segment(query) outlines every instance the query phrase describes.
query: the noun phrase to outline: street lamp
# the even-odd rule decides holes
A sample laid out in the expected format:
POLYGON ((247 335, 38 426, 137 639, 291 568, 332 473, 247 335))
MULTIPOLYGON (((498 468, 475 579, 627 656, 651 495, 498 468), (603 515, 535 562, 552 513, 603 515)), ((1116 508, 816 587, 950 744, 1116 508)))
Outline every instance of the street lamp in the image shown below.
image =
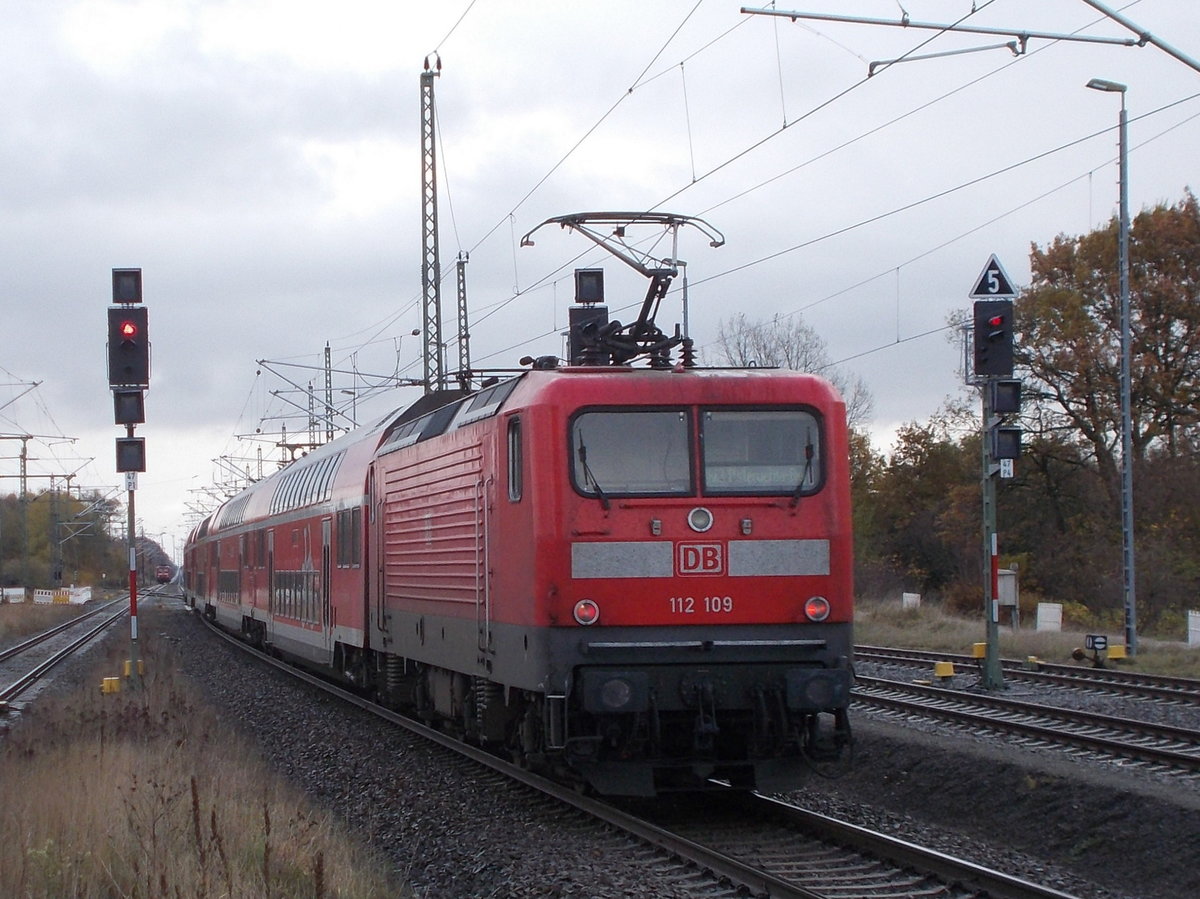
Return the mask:
POLYGON ((1099 91, 1120 93, 1121 102, 1119 120, 1119 259, 1121 367, 1120 376, 1121 432, 1122 451, 1121 484, 1123 559, 1123 590, 1125 621, 1125 640, 1128 653, 1136 654, 1137 646, 1135 595, 1135 558, 1133 529, 1131 387, 1131 327, 1130 322, 1128 168, 1127 114, 1125 102, 1127 85, 1094 77, 1085 87, 1099 91))

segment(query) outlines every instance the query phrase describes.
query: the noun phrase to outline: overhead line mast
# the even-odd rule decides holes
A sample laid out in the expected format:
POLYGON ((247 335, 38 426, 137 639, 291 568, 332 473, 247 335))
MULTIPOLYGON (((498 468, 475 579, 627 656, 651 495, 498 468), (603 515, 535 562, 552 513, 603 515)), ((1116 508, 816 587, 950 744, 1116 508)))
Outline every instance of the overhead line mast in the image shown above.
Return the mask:
POLYGON ((470 370, 471 366, 469 346, 469 334, 466 277, 466 266, 469 261, 469 255, 466 251, 462 251, 458 254, 457 263, 458 319, 459 368, 457 375, 460 386, 465 390, 469 387, 471 375, 470 370))
POLYGON ((444 348, 441 336, 440 263, 437 222, 436 147, 434 96, 434 78, 441 74, 441 58, 435 54, 435 67, 431 69, 429 56, 424 60, 424 70, 420 76, 421 94, 422 154, 422 216, 423 238, 422 248, 423 320, 423 379, 425 394, 431 394, 444 388, 446 379, 444 348))

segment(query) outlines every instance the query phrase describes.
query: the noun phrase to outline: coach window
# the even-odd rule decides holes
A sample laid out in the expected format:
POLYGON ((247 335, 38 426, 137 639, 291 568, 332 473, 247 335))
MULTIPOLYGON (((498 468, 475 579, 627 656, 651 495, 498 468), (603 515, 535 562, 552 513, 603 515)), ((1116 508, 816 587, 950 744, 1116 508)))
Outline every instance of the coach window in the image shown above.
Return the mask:
POLYGON ((812 413, 798 409, 744 409, 722 410, 705 410, 702 416, 702 434, 704 489, 707 494, 792 494, 798 496, 818 490, 823 478, 823 459, 818 421, 812 413))
POLYGON ((507 428, 507 447, 508 461, 507 465, 508 483, 508 497, 511 502, 518 502, 522 499, 523 484, 522 480, 523 460, 521 434, 521 422, 519 417, 514 417, 509 420, 507 428))
POLYGON ((349 509, 339 510, 337 514, 337 567, 342 568, 360 567, 361 562, 361 507, 356 507, 349 509))

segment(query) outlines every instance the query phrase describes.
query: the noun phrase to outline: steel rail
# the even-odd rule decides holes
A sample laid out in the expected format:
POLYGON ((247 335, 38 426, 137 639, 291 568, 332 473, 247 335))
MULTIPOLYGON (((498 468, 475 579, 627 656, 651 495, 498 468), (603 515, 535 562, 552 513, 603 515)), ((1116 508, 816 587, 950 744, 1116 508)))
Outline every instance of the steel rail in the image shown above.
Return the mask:
POLYGON ((81 623, 94 616, 99 614, 121 600, 117 599, 105 604, 27 639, 22 642, 0 650, 0 662, 20 654, 54 636, 81 623))
POLYGON ((752 793, 754 805, 764 805, 769 811, 782 815, 807 829, 818 832, 839 843, 875 857, 885 859, 898 867, 927 872, 948 883, 963 884, 985 896, 1007 899, 1068 899, 1069 895, 1053 888, 1040 885, 882 833, 874 831, 769 797, 752 793))
POLYGON ((1009 699, 877 678, 858 676, 851 700, 978 726, 983 726, 1059 743, 1064 743, 1121 757, 1138 759, 1191 771, 1200 771, 1200 731, 1078 711, 1009 699), (1131 734, 1163 741, 1189 744, 1190 748, 1183 750, 1128 741, 1131 734), (1103 728, 1111 732, 1108 736, 1072 730, 1071 726, 1103 728), (1019 714, 1042 721, 1014 720, 1011 716, 1019 714), (975 712, 965 706, 975 706, 975 712))
MULTIPOLYGON (((67 646, 53 654, 7 686, 0 690, 0 711, 6 710, 10 702, 22 693, 47 672, 71 656, 97 635, 129 614, 128 609, 122 609, 74 640, 67 646)), ((76 624, 82 619, 76 619, 76 624)))
MULTIPOLYGON (((1028 668, 1029 662, 1012 659, 1001 660, 1005 675, 1024 680, 1059 684, 1071 687, 1124 693, 1157 699, 1200 703, 1200 679, 1126 671, 1112 668, 1084 667, 1036 660, 1037 668, 1028 668)), ((901 663, 948 661, 974 669, 980 660, 968 655, 942 652, 860 645, 855 647, 855 658, 870 661, 893 661, 901 663)))

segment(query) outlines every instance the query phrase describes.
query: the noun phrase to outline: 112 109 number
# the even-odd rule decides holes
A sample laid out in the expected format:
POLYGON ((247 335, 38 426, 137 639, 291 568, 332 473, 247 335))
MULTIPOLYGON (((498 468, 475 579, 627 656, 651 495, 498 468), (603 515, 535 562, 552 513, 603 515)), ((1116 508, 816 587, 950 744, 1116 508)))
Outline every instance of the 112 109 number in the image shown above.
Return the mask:
POLYGON ((732 612, 734 603, 732 597, 726 596, 705 596, 698 599, 691 596, 677 597, 673 596, 669 598, 671 614, 691 614, 698 611, 710 613, 727 613, 732 612))

